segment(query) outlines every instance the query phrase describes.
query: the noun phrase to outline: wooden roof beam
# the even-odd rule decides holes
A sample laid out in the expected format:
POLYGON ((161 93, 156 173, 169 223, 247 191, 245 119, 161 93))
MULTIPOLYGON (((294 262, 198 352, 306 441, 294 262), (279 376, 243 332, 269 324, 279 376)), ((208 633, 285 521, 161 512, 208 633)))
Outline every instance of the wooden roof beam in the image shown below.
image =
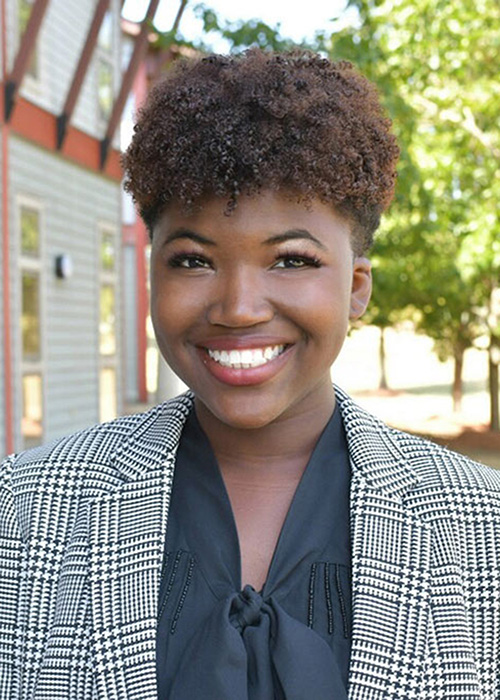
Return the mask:
MULTIPOLYGON (((164 67, 173 60, 173 55, 171 45, 169 47, 162 49, 154 61, 150 76, 150 83, 154 84, 159 78, 164 67)), ((171 29, 171 33, 175 35, 180 23, 183 14, 189 0, 181 0, 174 22, 171 29)))
POLYGON ((101 168, 105 166, 110 146, 115 132, 122 115, 126 101, 131 89, 139 67, 146 53, 148 46, 148 35, 151 30, 150 24, 153 20, 160 1, 161 0, 150 0, 146 15, 142 23, 140 32, 136 39, 134 49, 127 70, 123 76, 121 86, 113 107, 109 120, 106 133, 101 142, 101 168))
POLYGON ((181 19, 185 9, 188 2, 188 0, 181 0, 172 28, 171 32, 177 32, 181 19))
POLYGON ((49 1, 50 0, 35 0, 25 31, 22 36, 20 46, 11 72, 7 77, 5 88, 5 119, 7 123, 10 120, 19 88, 28 69, 29 63, 49 1))
POLYGON ((57 119, 57 148, 61 150, 67 133, 67 127, 70 121, 85 78, 105 15, 109 5, 110 0, 99 0, 96 6, 95 10, 79 60, 78 64, 71 83, 62 112, 57 119))

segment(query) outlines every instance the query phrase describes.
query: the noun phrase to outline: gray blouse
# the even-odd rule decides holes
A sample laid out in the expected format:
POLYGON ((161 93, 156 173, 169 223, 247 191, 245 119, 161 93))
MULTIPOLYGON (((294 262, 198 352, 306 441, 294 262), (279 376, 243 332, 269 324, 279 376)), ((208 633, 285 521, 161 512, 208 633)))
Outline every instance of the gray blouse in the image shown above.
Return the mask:
POLYGON ((193 410, 187 419, 177 455, 161 583, 157 635, 157 668, 159 700, 273 700, 346 700, 351 640, 351 609, 349 511, 350 468, 347 447, 340 413, 337 408, 320 437, 296 491, 279 537, 265 584, 259 593, 247 585, 242 588, 238 536, 229 498, 215 456, 193 410))

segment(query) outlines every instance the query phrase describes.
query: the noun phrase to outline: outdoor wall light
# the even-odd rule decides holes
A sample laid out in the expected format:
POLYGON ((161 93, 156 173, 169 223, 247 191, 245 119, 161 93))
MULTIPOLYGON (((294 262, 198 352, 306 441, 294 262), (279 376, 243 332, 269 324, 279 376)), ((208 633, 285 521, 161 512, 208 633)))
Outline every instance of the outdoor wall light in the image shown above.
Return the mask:
POLYGON ((74 268, 72 259, 70 255, 66 254, 61 254, 56 256, 55 261, 55 271, 56 277, 62 279, 66 279, 70 278, 73 274, 74 268))

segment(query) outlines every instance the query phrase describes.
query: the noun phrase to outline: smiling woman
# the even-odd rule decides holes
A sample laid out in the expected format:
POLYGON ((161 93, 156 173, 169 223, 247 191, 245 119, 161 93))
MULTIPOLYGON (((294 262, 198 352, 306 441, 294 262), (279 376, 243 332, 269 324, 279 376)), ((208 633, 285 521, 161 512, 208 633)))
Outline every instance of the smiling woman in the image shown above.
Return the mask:
MULTIPOLYGON (((265 191, 242 199, 229 217, 226 212, 226 201, 223 197, 205 199, 195 212, 185 213, 175 204, 169 205, 154 227, 151 262, 152 317, 160 349, 172 368, 194 390, 200 420, 204 421, 205 409, 218 420, 223 435, 229 427, 252 428, 268 426, 275 420, 300 423, 293 433, 300 442, 304 439, 299 428, 304 411, 310 412, 310 429, 320 432, 333 412, 334 394, 330 378, 330 368, 343 345, 349 318, 358 318, 366 306, 370 293, 370 266, 365 258, 354 256, 351 245, 351 225, 330 206, 314 200, 306 207, 289 193, 265 191)), ((274 442, 269 426, 269 439, 274 442)))
POLYGON ((392 198, 398 149, 374 89, 349 63, 333 63, 310 53, 269 54, 253 51, 236 57, 212 56, 179 64, 153 92, 141 113, 124 164, 128 186, 151 234, 151 313, 160 351, 191 391, 142 415, 124 417, 4 461, 0 497, 0 700, 87 700, 196 700, 407 700, 411 697, 447 700, 493 700, 500 695, 500 475, 445 449, 391 429, 364 411, 330 381, 330 368, 339 354, 351 320, 362 316, 371 295, 371 269, 367 254, 382 212, 392 198))

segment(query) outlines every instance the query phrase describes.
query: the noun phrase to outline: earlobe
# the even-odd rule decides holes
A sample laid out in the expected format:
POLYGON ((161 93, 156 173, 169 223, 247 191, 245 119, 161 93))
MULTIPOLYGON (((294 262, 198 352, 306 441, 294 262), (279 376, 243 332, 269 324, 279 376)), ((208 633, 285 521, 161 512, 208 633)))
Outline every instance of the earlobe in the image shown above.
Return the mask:
POLYGON ((353 269, 349 319, 354 320, 360 318, 365 311, 370 300, 372 288, 371 262, 366 258, 362 257, 358 257, 354 259, 353 269))

